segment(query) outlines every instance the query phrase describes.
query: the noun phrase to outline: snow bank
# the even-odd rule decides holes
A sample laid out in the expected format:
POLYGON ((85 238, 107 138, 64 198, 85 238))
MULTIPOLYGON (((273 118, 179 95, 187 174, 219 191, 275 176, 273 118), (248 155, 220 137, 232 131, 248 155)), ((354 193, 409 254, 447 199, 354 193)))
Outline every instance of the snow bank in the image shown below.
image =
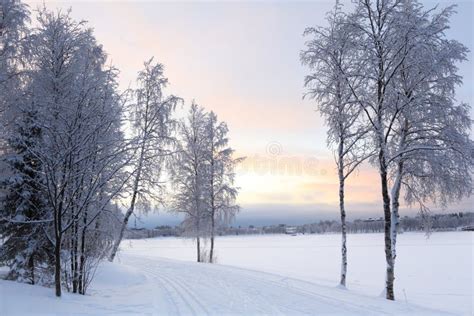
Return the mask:
MULTIPOLYGON (((142 285, 146 280, 145 276, 133 267, 115 263, 104 262, 98 269, 93 283, 86 296, 64 292, 61 298, 54 297, 54 289, 24 284, 10 281, 0 280, 0 316, 35 315, 119 315, 132 314, 133 310, 127 309, 127 305, 130 300, 139 306, 147 306, 147 299, 137 295, 142 285)), ((152 309, 137 308, 135 314, 150 313, 152 309)))

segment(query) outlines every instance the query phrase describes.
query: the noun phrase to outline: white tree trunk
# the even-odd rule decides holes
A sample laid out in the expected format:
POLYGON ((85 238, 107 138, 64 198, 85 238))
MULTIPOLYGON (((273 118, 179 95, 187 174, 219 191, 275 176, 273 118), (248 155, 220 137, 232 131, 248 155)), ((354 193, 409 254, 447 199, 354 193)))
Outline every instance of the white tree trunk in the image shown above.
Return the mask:
MULTIPOLYGON (((401 187, 403 176, 403 160, 401 156, 397 166, 396 174, 391 193, 392 210, 391 223, 392 256, 393 266, 395 265, 396 253, 396 248, 397 236, 399 228, 399 202, 401 187)), ((400 153, 405 147, 407 130, 408 126, 408 122, 405 122, 405 126, 401 132, 402 134, 400 139, 399 148, 400 153)))
POLYGON ((125 215, 124 214, 124 219, 122 223, 119 235, 115 241, 110 255, 108 260, 112 263, 118 251, 119 247, 124 235, 130 217, 133 213, 135 208, 137 198, 142 169, 143 164, 145 147, 144 142, 141 149, 140 156, 136 176, 134 180, 132 197, 130 206, 125 215))
POLYGON ((393 264, 394 266, 396 255, 396 246, 397 236, 399 228, 399 199, 401 188, 401 184, 403 173, 403 164, 404 163, 400 162, 397 169, 397 173, 392 189, 391 193, 392 199, 391 230, 392 254, 393 264))
POLYGON ((339 202, 341 221, 341 233, 342 237, 341 250, 341 268, 340 285, 346 288, 347 263, 346 228, 346 215, 344 201, 344 187, 345 183, 344 170, 344 145, 342 137, 339 142, 338 153, 338 165, 339 187, 339 202))
POLYGON ((381 128, 380 116, 378 122, 377 120, 376 130, 378 138, 379 154, 378 154, 380 178, 381 180, 381 189, 383 203, 384 223, 384 241, 385 247, 386 269, 386 285, 385 292, 387 300, 395 300, 394 289, 394 268, 392 255, 391 226, 392 228, 391 217, 391 201, 388 189, 388 166, 387 168, 386 146, 384 134, 381 128))

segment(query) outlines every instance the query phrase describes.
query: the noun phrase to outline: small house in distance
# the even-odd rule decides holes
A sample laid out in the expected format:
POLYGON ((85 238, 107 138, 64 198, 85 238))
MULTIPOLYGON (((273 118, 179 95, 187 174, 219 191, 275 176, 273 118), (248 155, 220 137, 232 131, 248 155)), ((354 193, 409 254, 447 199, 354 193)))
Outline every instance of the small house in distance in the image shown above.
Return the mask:
POLYGON ((297 227, 293 226, 287 226, 285 230, 285 233, 293 236, 296 236, 297 232, 297 227))

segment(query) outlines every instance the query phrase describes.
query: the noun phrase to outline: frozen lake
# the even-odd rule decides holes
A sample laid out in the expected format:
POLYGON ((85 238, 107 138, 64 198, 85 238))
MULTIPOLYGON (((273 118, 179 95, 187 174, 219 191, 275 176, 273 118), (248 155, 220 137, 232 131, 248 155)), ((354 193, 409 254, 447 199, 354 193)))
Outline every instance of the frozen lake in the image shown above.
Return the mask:
MULTIPOLYGON (((433 234, 428 238, 422 233, 402 233, 398 240, 398 254, 396 266, 396 296, 397 300, 458 314, 469 315, 473 314, 473 232, 442 232, 433 234)), ((216 242, 218 263, 233 266, 268 272, 312 282, 323 285, 336 286, 339 278, 340 260, 340 236, 336 234, 328 235, 301 235, 295 236, 281 235, 231 236, 219 237, 216 242)), ((379 296, 383 289, 385 264, 382 234, 356 234, 348 236, 348 290, 373 296, 379 296)), ((125 241, 122 246, 127 254, 146 254, 152 256, 191 261, 195 261, 195 246, 192 240, 179 238, 157 238, 155 239, 125 241)))

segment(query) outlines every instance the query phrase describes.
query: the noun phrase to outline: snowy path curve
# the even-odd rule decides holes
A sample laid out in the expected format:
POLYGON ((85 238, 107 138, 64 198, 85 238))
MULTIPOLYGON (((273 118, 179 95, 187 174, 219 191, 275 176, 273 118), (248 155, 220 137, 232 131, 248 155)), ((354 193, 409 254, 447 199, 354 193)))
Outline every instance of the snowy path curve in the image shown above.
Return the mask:
POLYGON ((121 264, 131 267, 144 275, 146 280, 142 287, 149 293, 150 305, 150 313, 158 315, 314 315, 440 315, 439 311, 432 311, 400 302, 389 302, 380 298, 373 298, 360 295, 344 290, 316 285, 311 283, 266 273, 215 264, 215 265, 124 254, 121 258, 121 264))

